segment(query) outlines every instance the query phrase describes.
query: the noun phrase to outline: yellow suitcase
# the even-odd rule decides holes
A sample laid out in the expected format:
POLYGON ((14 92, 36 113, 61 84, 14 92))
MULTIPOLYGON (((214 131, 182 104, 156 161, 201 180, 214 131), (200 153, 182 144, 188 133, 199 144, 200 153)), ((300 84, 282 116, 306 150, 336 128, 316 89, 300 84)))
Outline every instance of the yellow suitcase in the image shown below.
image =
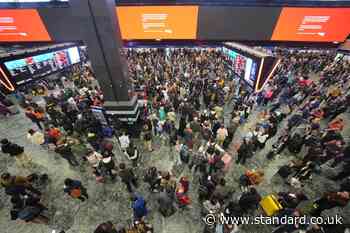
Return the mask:
POLYGON ((260 200, 260 205, 267 216, 272 216, 275 214, 279 211, 283 209, 282 205, 279 202, 276 196, 272 194, 262 198, 261 202, 260 200))

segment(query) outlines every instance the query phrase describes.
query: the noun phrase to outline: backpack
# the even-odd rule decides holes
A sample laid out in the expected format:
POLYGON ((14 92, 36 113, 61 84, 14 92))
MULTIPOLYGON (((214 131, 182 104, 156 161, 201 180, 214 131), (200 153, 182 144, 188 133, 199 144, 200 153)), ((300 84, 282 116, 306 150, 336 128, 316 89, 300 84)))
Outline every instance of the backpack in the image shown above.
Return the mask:
POLYGON ((187 163, 189 162, 189 153, 187 145, 182 145, 181 149, 180 150, 180 158, 182 162, 187 163))
POLYGON ((110 138, 113 137, 113 129, 110 127, 103 127, 102 132, 104 137, 110 138))
POLYGON ((72 196, 74 198, 79 198, 81 195, 81 189, 79 188, 75 188, 70 191, 70 196, 72 196))

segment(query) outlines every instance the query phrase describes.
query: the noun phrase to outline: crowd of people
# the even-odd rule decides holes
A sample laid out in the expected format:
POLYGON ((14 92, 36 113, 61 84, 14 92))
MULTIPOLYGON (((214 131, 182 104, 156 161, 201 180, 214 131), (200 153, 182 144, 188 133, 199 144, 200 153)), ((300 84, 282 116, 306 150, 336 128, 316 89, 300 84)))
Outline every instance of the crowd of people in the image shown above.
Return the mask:
MULTIPOLYGON (((223 214, 227 216, 259 215, 264 214, 278 216, 322 216, 324 211, 337 207, 345 207, 350 200, 350 146, 343 132, 350 103, 350 64, 345 60, 335 60, 335 52, 311 52, 276 48, 272 52, 283 59, 275 74, 262 92, 252 93, 240 78, 236 78, 230 69, 228 59, 219 49, 161 49, 124 49, 128 61, 130 78, 134 89, 144 89, 147 102, 141 115, 142 129, 138 138, 132 138, 130 132, 115 119, 111 119, 109 125, 103 125, 92 113, 91 106, 103 106, 103 94, 98 86, 92 84, 93 74, 88 66, 73 80, 69 77, 63 77, 60 84, 64 87, 60 92, 48 91, 43 105, 36 104, 27 93, 17 93, 26 117, 34 124, 28 129, 27 138, 31 143, 58 154, 74 168, 80 166, 88 168, 98 183, 120 185, 119 179, 130 194, 131 207, 133 211, 133 223, 129 226, 116 226, 111 222, 101 223, 94 233, 153 232, 153 226, 147 220, 149 209, 148 202, 138 190, 139 186, 146 184, 158 204, 158 212, 165 217, 170 217, 179 210, 191 210, 192 198, 189 191, 195 187, 202 217, 211 214, 223 214), (265 181, 264 167, 249 169, 249 165, 257 154, 264 150, 270 140, 275 141, 266 155, 266 161, 276 160, 283 155, 290 156, 290 161, 279 168, 277 174, 288 186, 290 190, 263 196, 259 193, 259 185, 265 181), (319 175, 325 166, 336 168, 340 171, 334 176, 328 178, 341 185, 339 190, 319 194, 319 198, 311 199, 302 189, 314 175, 319 175), (169 149, 174 167, 190 169, 190 176, 146 164, 144 157, 156 152, 155 146, 158 141, 169 149), (243 166, 247 170, 236 179, 242 189, 234 190, 229 182, 228 175, 235 166, 243 166), (265 203, 269 205, 276 201, 280 207, 268 212, 265 203), (237 130, 249 125, 248 131, 238 135, 237 130), (239 198, 233 198, 233 194, 240 192, 239 198), (302 208, 301 203, 308 203, 302 208)), ((40 202, 42 193, 33 186, 34 182, 45 183, 49 177, 32 174, 26 177, 17 176, 7 172, 1 175, 1 184, 12 202, 11 219, 19 219, 29 222, 49 224, 50 219, 45 215, 46 207, 40 202)), ((5 138, 1 140, 2 152, 14 158, 18 167, 32 172, 35 162, 22 146, 5 138)), ((336 225, 318 225, 310 226, 286 224, 274 227, 273 233, 289 233, 302 229, 309 233, 337 233, 336 225)), ((81 181, 66 177, 62 192, 85 203, 89 198, 89 191, 81 181)), ((213 226, 203 225, 205 233, 227 233, 240 232, 242 226, 233 224, 217 224, 213 226)))

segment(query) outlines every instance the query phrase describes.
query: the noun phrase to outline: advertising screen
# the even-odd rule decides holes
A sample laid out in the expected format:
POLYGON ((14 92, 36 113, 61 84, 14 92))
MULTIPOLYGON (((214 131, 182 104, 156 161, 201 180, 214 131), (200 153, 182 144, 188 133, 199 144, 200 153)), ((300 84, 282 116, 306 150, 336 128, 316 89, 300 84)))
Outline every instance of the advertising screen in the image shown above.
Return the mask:
POLYGON ((350 8, 287 8, 283 8, 274 30, 272 37, 272 40, 283 41, 300 41, 321 42, 344 41, 350 33, 350 8))
POLYGON ((273 7, 241 7, 219 6, 201 6, 199 11, 198 24, 198 39, 203 40, 270 40, 275 24, 280 14, 281 8, 273 7))
POLYGON ((121 32, 122 39, 126 40, 139 39, 196 39, 197 29, 197 24, 198 6, 143 6, 137 7, 121 6, 116 8, 118 20, 121 32))
POLYGON ((44 3, 49 2, 67 2, 70 0, 0 0, 0 3, 41 3, 46 2, 44 3))
POLYGON ((249 85, 249 86, 254 87, 256 78, 257 62, 252 59, 245 56, 231 49, 229 49, 225 47, 223 47, 222 51, 227 57, 227 61, 228 65, 232 68, 233 72, 239 77, 244 79, 249 85))
POLYGON ((49 74, 74 64, 80 62, 79 52, 77 47, 74 47, 66 49, 37 55, 16 60, 10 61, 5 62, 4 64, 10 75, 15 81, 17 85, 18 85, 31 80, 34 78, 42 77, 49 74))
POLYGON ((0 9, 0 42, 8 42, 45 41, 52 41, 37 11, 33 9, 0 9))

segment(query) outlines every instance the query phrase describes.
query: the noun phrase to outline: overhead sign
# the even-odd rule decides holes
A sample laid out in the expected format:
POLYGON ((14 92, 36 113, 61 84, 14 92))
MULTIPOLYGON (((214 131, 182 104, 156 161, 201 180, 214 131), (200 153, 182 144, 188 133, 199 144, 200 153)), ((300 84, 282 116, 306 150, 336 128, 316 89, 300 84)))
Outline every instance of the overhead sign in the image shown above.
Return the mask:
POLYGON ((0 42, 24 42, 47 41, 52 41, 39 14, 37 10, 31 9, 0 9, 0 42))
POLYGON ((0 0, 0 3, 34 3, 49 2, 67 2, 70 0, 0 0))
POLYGON ((198 6, 121 6, 116 8, 122 39, 128 40, 137 39, 196 39, 197 29, 198 6))
POLYGON ((319 42, 344 41, 350 33, 350 8, 283 8, 274 30, 272 37, 272 40, 283 41, 302 41, 319 42))

